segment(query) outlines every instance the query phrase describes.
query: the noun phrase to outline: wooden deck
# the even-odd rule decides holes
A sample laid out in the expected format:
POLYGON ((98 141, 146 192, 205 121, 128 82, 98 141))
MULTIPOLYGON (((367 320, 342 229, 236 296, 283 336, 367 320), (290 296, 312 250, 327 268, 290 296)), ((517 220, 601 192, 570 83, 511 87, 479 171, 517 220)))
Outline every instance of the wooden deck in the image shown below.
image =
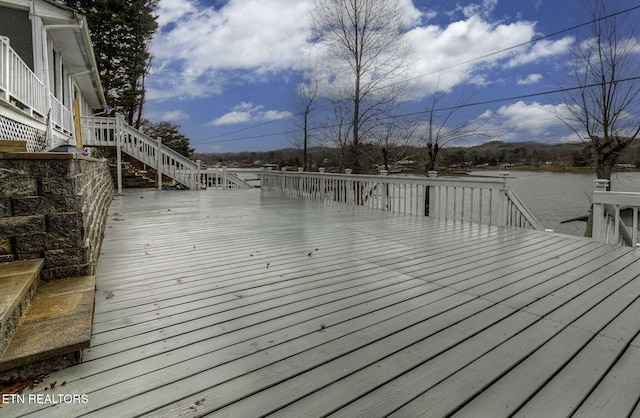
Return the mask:
POLYGON ((91 349, 86 350, 83 364, 52 374, 27 395, 86 395, 83 401, 56 404, 18 403, 1 405, 0 415, 46 417, 209 416, 250 417, 266 415, 296 417, 458 416, 485 417, 640 416, 640 255, 633 250, 594 243, 586 239, 536 231, 442 222, 343 205, 261 194, 257 191, 127 191, 113 202, 97 271, 96 309, 91 349))

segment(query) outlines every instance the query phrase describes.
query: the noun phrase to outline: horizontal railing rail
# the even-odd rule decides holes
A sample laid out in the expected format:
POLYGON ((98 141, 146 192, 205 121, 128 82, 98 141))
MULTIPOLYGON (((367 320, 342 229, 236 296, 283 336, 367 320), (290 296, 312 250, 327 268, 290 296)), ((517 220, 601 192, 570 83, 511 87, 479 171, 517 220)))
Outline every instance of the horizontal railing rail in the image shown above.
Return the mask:
POLYGON ((485 178, 405 177, 297 172, 284 172, 266 171, 260 173, 262 190, 266 192, 275 192, 287 195, 340 202, 406 214, 433 217, 441 219, 491 225, 510 226, 533 229, 544 229, 508 187, 506 178, 485 178))
POLYGON ((640 206, 640 193, 634 192, 625 192, 595 191, 593 194, 593 230, 592 235, 595 240, 605 243, 623 245, 635 247, 639 246, 639 223, 638 214, 640 206))

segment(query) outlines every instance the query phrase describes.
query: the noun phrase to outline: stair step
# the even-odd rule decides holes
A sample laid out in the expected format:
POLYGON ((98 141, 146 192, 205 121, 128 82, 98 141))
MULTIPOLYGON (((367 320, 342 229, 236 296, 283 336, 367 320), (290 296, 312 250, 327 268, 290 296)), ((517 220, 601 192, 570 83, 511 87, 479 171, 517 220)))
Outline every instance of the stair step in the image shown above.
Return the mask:
POLYGON ((35 259, 15 261, 0 264, 0 356, 4 352, 19 323, 21 318, 28 308, 31 302, 31 298, 36 291, 39 281, 38 277, 44 265, 44 259, 35 259))
POLYGON ((19 140, 8 140, 0 139, 0 152, 4 153, 27 152, 27 141, 19 140))
POLYGON ((88 347, 90 343, 94 307, 95 285, 95 276, 80 276, 46 283, 41 286, 33 298, 31 307, 18 327, 4 354, 0 359, 0 384, 7 383, 13 379, 49 373, 81 362, 83 349, 88 347))

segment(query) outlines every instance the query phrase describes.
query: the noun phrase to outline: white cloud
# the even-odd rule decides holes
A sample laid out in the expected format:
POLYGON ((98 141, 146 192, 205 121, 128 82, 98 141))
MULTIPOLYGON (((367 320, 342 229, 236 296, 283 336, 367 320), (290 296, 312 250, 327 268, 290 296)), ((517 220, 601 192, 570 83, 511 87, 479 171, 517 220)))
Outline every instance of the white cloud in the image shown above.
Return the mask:
POLYGON ((522 101, 500 107, 495 113, 492 123, 500 125, 505 132, 510 132, 509 137, 504 140, 527 140, 550 141, 556 142, 560 141, 559 132, 566 136, 566 126, 563 120, 568 121, 572 119, 570 113, 565 105, 542 104, 538 102, 526 103, 522 101))
MULTIPOLYGON (((275 77, 285 77, 288 71, 304 69, 308 60, 300 58, 312 56, 319 46, 310 44, 311 32, 310 12, 313 6, 313 0, 232 0, 217 2, 218 6, 205 6, 197 0, 160 0, 158 12, 160 29, 153 43, 153 67, 148 82, 148 99, 153 100, 200 98, 222 94, 229 86, 271 81, 275 77)), ((416 59, 411 72, 417 76, 411 99, 417 99, 433 92, 436 86, 445 93, 462 84, 489 85, 493 79, 488 72, 497 68, 509 69, 565 53, 572 44, 572 39, 567 38, 556 41, 541 41, 499 54, 494 53, 532 40, 536 35, 535 22, 521 21, 507 23, 491 20, 497 6, 497 0, 480 0, 470 5, 454 8, 451 15, 464 16, 447 24, 425 24, 433 21, 435 14, 431 10, 416 10, 412 0, 400 0, 404 21, 411 29, 405 35, 413 49, 416 59)))
POLYGON ((172 97, 204 97, 221 93, 226 84, 248 79, 255 80, 275 72, 296 67, 300 56, 309 48, 307 41, 310 33, 309 16, 311 0, 302 0, 294 2, 287 0, 230 0, 218 8, 212 6, 204 7, 195 0, 161 0, 158 8, 160 28, 151 48, 154 58, 150 84, 152 88, 151 99, 160 99, 172 97))
POLYGON ((285 111, 263 110, 264 106, 246 102, 243 102, 236 106, 229 112, 213 120, 206 125, 209 126, 215 126, 245 123, 267 122, 286 118, 292 116, 292 112, 285 111))
POLYGON ((501 60, 505 59, 506 54, 492 55, 495 51, 499 51, 531 40, 535 33, 534 24, 529 22, 519 22, 508 24, 493 24, 484 20, 479 16, 473 16, 467 19, 454 22, 446 27, 432 25, 415 28, 407 34, 407 38, 412 45, 417 59, 415 73, 425 75, 418 80, 423 95, 430 93, 438 86, 441 91, 450 92, 456 85, 467 83, 471 80, 478 77, 478 73, 481 69, 494 66, 501 60))
POLYGON ((404 23, 407 27, 411 27, 419 24, 423 18, 428 18, 428 16, 425 16, 420 10, 416 9, 413 3, 413 0, 399 0, 399 6, 402 12, 402 18, 404 23))
POLYGON ((511 58, 507 64, 508 67, 515 67, 531 63, 542 59, 565 54, 571 49, 574 44, 574 38, 570 37, 566 37, 556 41, 552 41, 542 40, 537 42, 532 46, 525 50, 521 50, 511 58))
POLYGON ((190 119, 190 115, 182 110, 168 110, 163 112, 155 111, 151 111, 147 113, 148 117, 153 120, 166 121, 170 121, 170 122, 174 121, 190 119))
POLYGON ((181 0, 161 0, 158 5, 156 12, 158 19, 157 21, 159 26, 162 27, 170 23, 178 20, 183 16, 188 14, 197 12, 197 4, 193 2, 181 0))
POLYGON ((535 73, 537 74, 530 74, 528 75, 524 78, 518 78, 517 80, 517 84, 520 85, 528 85, 535 84, 541 80, 543 76, 540 74, 535 73))
POLYGON ((529 132, 535 135, 539 135, 553 125, 559 125, 562 123, 553 113, 555 109, 553 105, 542 105, 536 101, 528 105, 522 100, 510 105, 500 107, 495 113, 505 119, 506 125, 519 131, 524 131, 529 132))
POLYGON ((489 17, 496 7, 498 3, 498 0, 484 0, 480 3, 473 3, 469 5, 460 8, 466 17, 480 16, 485 17, 489 17))

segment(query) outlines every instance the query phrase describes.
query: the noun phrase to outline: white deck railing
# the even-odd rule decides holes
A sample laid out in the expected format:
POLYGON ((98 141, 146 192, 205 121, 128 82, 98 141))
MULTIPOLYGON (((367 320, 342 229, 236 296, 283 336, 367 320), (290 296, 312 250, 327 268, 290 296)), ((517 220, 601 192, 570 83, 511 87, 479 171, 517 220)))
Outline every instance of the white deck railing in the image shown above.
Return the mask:
POLYGON ((249 189, 254 188, 254 186, 240 177, 234 172, 224 167, 221 168, 216 167, 200 170, 200 177, 202 186, 208 189, 218 188, 229 189, 227 188, 238 189, 249 189))
POLYGON ((0 37, 0 99, 15 106, 30 116, 45 122, 48 113, 50 115, 52 127, 68 135, 73 129, 73 120, 71 111, 66 107, 51 93, 47 98, 47 89, 45 85, 31 70, 28 66, 11 47, 8 37, 0 37))
POLYGON ((640 206, 640 193, 628 192, 617 192, 605 191, 608 181, 596 180, 597 189, 593 194, 593 228, 592 235, 595 240, 604 243, 631 246, 636 248, 639 244, 639 223, 638 214, 640 206))
POLYGON ((492 225, 510 226, 542 230, 542 226, 520 201, 512 190, 508 189, 507 178, 484 178, 404 177, 296 172, 275 172, 267 171, 261 173, 261 189, 266 192, 276 192, 288 195, 341 202, 407 214, 433 217, 441 219, 492 225))

